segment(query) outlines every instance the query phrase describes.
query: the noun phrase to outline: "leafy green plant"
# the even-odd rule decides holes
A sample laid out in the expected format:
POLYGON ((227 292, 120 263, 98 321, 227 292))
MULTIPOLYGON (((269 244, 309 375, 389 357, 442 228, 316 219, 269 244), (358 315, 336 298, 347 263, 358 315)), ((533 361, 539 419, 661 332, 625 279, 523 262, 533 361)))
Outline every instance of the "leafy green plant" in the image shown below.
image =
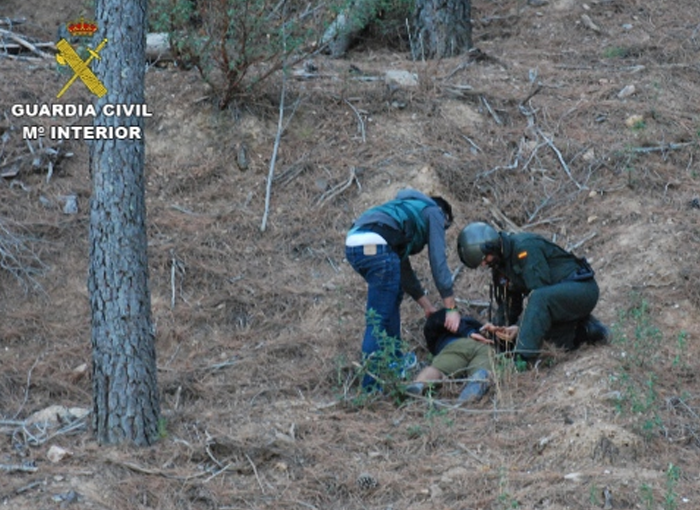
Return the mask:
POLYGON ((158 436, 160 439, 164 439, 168 436, 167 425, 167 421, 166 419, 161 417, 158 421, 157 428, 158 436))
POLYGON ((501 467, 499 471, 499 491, 498 502, 499 504, 498 508, 502 510, 517 509, 520 505, 518 501, 511 495, 508 489, 509 484, 507 468, 501 467))
POLYGON ((653 323, 647 301, 636 293, 632 298, 632 304, 629 308, 618 313, 618 321, 613 327, 612 342, 621 349, 621 363, 620 372, 614 376, 613 383, 619 389, 619 397, 614 404, 619 414, 628 412, 641 418, 639 431, 645 438, 649 439, 664 426, 658 408, 659 398, 658 387, 658 376, 655 371, 661 363, 660 353, 663 337, 661 330, 653 323))
POLYGON ((676 510, 677 506, 677 501, 676 487, 680 478, 680 469, 675 465, 671 463, 666 473, 666 491, 664 499, 664 510, 676 510))
POLYGON ((591 505, 591 506, 598 507, 600 506, 599 493, 600 492, 598 486, 594 483, 592 483, 589 490, 589 501, 591 505))
POLYGON ((654 366, 659 356, 659 349, 663 340, 663 336, 659 328, 652 322, 647 301, 642 296, 632 295, 632 306, 626 310, 621 310, 618 314, 618 321, 613 330, 613 342, 624 349, 625 357, 634 365, 641 368, 654 366), (632 335, 626 334, 625 327, 631 323, 632 329, 632 335))
POLYGON ((625 58, 628 54, 628 50, 624 48, 616 46, 611 47, 603 49, 603 58, 609 59, 618 58, 625 58))
POLYGON ((638 132, 643 130, 647 127, 646 123, 643 119, 641 120, 637 120, 631 127, 632 131, 636 131, 638 132))
POLYGON ((687 332, 681 331, 677 336, 677 341, 678 351, 672 363, 674 367, 678 367, 682 369, 688 369, 687 358, 687 332))
POLYGON ((654 503, 654 499, 653 490, 647 483, 643 483, 640 488, 640 496, 645 509, 648 510, 652 510, 654 503))
POLYGON ((407 427, 407 434, 409 439, 416 439, 422 436, 425 432, 422 426, 418 424, 412 424, 407 427))

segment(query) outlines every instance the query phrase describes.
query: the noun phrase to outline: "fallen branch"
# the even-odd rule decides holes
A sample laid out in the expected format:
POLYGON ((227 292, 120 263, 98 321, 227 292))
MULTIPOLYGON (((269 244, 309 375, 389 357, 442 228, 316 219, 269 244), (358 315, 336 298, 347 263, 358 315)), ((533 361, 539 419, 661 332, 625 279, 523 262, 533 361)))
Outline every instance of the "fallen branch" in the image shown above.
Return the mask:
POLYGON ((490 302, 485 300, 474 300, 459 298, 454 298, 457 303, 463 304, 467 307, 472 308, 487 308, 490 306, 490 302))
POLYGON ((498 221, 507 226, 508 230, 512 232, 522 232, 523 229, 517 225, 511 220, 501 211, 486 197, 482 197, 483 201, 487 206, 492 214, 498 221))
POLYGON ((362 138, 362 142, 365 143, 366 141, 365 130, 365 126, 359 111, 346 99, 343 101, 352 109, 356 116, 358 120, 358 130, 360 133, 362 138))
POLYGON ((42 289, 40 282, 34 278, 43 274, 48 268, 29 245, 39 240, 16 235, 9 230, 0 218, 0 270, 6 270, 11 274, 28 290, 29 282, 37 289, 42 289))
POLYGON ((259 486, 261 490, 262 494, 265 494, 265 490, 258 473, 256 465, 254 464, 252 460, 246 452, 245 456, 252 468, 259 486))
POLYGON ((519 103, 519 106, 524 107, 525 104, 529 102, 532 98, 542 90, 542 86, 538 85, 528 96, 519 103))
POLYGON ((576 243, 572 245, 567 245, 566 250, 567 251, 572 251, 581 246, 586 242, 591 239, 595 237, 597 234, 597 232, 592 232, 586 236, 576 243))
POLYGON ((39 470, 35 465, 28 464, 14 465, 10 465, 0 464, 0 470, 8 472, 24 472, 33 473, 39 470))
POLYGON ((40 426, 38 423, 25 425, 18 429, 13 434, 13 441, 18 444, 24 444, 35 447, 40 446, 59 436, 77 432, 87 430, 86 417, 72 421, 71 423, 51 434, 49 432, 49 427, 40 426), (37 433, 33 433, 28 428, 33 425, 37 429, 37 433))
POLYGON ((0 26, 3 25, 9 26, 18 25, 22 24, 26 22, 26 18, 19 18, 15 19, 7 18, 1 18, 0 21, 0 26))
POLYGON ((461 136, 469 143, 476 152, 483 152, 481 148, 473 141, 468 137, 467 136, 462 134, 461 136))
POLYGON ((687 142, 685 143, 673 143, 665 144, 657 146, 649 147, 636 147, 631 149, 630 148, 631 152, 640 153, 665 152, 671 150, 679 150, 690 145, 694 145, 698 142, 687 142))
POLYGON ((134 463, 112 459, 106 459, 109 463, 126 468, 137 473, 150 475, 161 476, 165 478, 183 481, 199 478, 210 475, 210 473, 205 471, 191 475, 180 476, 172 473, 157 469, 152 469, 141 466, 134 463))
POLYGON ((37 480, 15 490, 15 494, 21 494, 37 487, 41 486, 45 483, 44 480, 37 480))
POLYGON ((4 29, 0 28, 0 35, 7 37, 42 58, 53 58, 53 56, 37 48, 34 44, 30 43, 21 37, 11 31, 4 29))
POLYGON ((477 179, 481 178, 486 177, 498 171, 503 170, 513 170, 518 169, 519 165, 519 161, 521 153, 521 144, 519 144, 517 152, 513 161, 510 165, 504 166, 498 166, 491 169, 487 171, 477 174, 477 179))
POLYGON ((460 264, 457 268, 452 274, 452 282, 454 283, 459 275, 461 271, 464 266, 460 264))
POLYGON ((545 135, 540 128, 536 128, 538 133, 545 141, 550 148, 554 151, 557 156, 562 167, 571 180, 576 185, 579 190, 586 189, 586 188, 577 182, 572 175, 570 170, 567 164, 564 160, 563 156, 559 150, 554 144, 552 140, 545 135))
MULTIPOLYGON (((24 45, 6 42, 2 41, 4 42, 0 42, 0 48, 5 51, 18 51, 25 47, 24 45)), ((55 49, 55 44, 50 42, 46 42, 42 43, 37 43, 33 45, 37 48, 55 49)))
POLYGON ((4 52, 0 53, 0 57, 25 62, 43 62, 45 59, 38 57, 32 57, 21 55, 15 55, 4 52))
POLYGON ((320 196, 316 203, 316 207, 319 208, 326 202, 330 200, 344 191, 354 182, 352 181, 357 181, 357 176, 355 168, 351 166, 349 179, 344 183, 337 185, 326 192, 320 196))
POLYGON ((586 14, 582 14, 581 16, 581 20, 584 25, 585 26, 590 29, 597 33, 602 33, 602 29, 594 23, 590 17, 586 14))
POLYGON ((502 125, 502 121, 492 108, 484 96, 482 95, 480 98, 482 103, 498 125, 502 125))
POLYGON ((31 386, 31 381, 32 373, 45 353, 41 353, 36 359, 33 364, 30 368, 27 375, 27 379, 25 391, 23 400, 13 418, 17 418, 20 414, 29 397, 29 390, 31 386))

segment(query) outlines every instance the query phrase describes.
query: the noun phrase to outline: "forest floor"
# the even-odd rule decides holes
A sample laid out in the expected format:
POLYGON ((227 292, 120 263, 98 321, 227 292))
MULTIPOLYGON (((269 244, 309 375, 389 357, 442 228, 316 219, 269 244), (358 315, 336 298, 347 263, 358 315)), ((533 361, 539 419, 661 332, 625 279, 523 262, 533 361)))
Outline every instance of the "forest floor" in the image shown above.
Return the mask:
MULTIPOLYGON (((49 176, 44 162, 35 166, 20 126, 35 121, 12 117, 11 105, 51 103, 66 79, 51 59, 0 58, 0 170, 0 248, 18 257, 0 259, 0 467, 0 502, 11 509, 495 509, 700 509, 700 379, 695 372, 700 354, 700 161, 700 5, 698 1, 554 0, 537 7, 515 0, 473 3, 474 41, 484 58, 415 62, 405 53, 362 42, 342 60, 315 56, 316 77, 287 79, 285 116, 265 232, 261 232, 270 165, 277 130, 281 81, 267 83, 253 99, 220 112, 196 72, 152 65, 146 75, 146 101, 154 115, 146 121, 146 168, 151 289, 163 420, 162 439, 151 448, 99 447, 90 431, 90 316, 87 287, 90 180, 87 143, 65 142, 49 176), (454 406, 458 385, 444 385, 436 400, 360 400, 353 375, 364 326, 365 284, 343 258, 347 227, 366 208, 390 198, 404 186, 444 196, 454 205, 456 225, 447 232, 450 268, 457 270, 456 236, 462 227, 475 219, 542 234, 592 262, 602 293, 595 314, 613 329, 612 343, 568 353, 551 350, 551 362, 521 374, 501 368, 496 389, 472 408, 454 406), (415 86, 386 84, 386 70, 408 71, 417 77, 415 86), (31 418, 50 406, 63 419, 47 429, 31 418), (244 172, 235 163, 242 146, 250 162, 244 172), (63 213, 68 197, 76 197, 77 214, 63 213)), ((74 14, 72 3, 8 0, 0 3, 0 19, 27 18, 11 29, 33 41, 55 41, 57 28, 74 14)), ((488 300, 487 273, 462 269, 456 276, 456 294, 463 312, 479 314, 470 302, 488 300)), ((421 309, 407 298, 402 306, 403 339, 425 361, 421 309)), ((413 264, 438 304, 424 253, 413 264)), ((66 102, 90 103, 88 92, 76 83, 66 95, 66 102)))

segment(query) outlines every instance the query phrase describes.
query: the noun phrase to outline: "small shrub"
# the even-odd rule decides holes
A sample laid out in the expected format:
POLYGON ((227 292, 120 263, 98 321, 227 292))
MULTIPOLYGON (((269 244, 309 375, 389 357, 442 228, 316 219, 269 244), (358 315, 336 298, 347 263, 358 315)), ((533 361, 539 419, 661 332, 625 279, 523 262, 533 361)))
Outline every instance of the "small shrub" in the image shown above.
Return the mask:
POLYGON ((183 65, 195 67, 217 96, 219 107, 223 109, 236 97, 242 95, 287 65, 304 58, 308 53, 302 46, 313 36, 302 14, 286 8, 286 3, 273 2, 269 0, 210 0, 195 2, 191 0, 154 0, 151 6, 153 30, 170 33, 171 46, 183 65))
POLYGON ((355 379, 361 381, 367 377, 374 379, 376 384, 368 388, 361 388, 359 393, 353 400, 353 404, 361 407, 372 401, 379 395, 388 397, 398 404, 405 398, 405 388, 408 375, 403 359, 399 354, 408 352, 408 345, 404 342, 388 335, 379 325, 379 318, 374 310, 369 310, 367 314, 367 320, 379 340, 379 349, 366 358, 356 372, 355 379))
POLYGON ((620 47, 615 46, 606 48, 603 52, 603 58, 609 59, 618 58, 623 58, 627 57, 628 53, 627 49, 620 47))

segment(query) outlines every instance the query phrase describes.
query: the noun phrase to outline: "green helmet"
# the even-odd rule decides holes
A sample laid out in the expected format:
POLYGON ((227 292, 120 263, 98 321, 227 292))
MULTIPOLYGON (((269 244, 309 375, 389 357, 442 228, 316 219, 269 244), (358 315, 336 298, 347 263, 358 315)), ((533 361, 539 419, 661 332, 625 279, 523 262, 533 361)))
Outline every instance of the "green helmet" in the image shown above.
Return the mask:
POLYGON ((480 265, 486 255, 497 253, 500 247, 499 242, 499 236, 497 231, 486 223, 480 222, 475 222, 466 226, 460 233, 458 237, 458 251, 460 259, 468 268, 475 269, 480 265))

